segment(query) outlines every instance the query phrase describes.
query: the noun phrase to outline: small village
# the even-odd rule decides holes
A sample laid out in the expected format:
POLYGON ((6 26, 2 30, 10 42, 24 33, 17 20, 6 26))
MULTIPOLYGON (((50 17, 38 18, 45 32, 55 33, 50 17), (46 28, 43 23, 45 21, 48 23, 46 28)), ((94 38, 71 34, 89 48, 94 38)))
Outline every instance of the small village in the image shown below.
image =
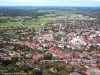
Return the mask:
MULTIPOLYGON (((0 67, 4 68, 12 64, 16 66, 18 70, 22 68, 26 67, 29 69, 33 69, 33 68, 39 71, 41 70, 41 65, 48 64, 49 64, 49 66, 50 67, 46 68, 49 73, 51 74, 45 74, 43 71, 44 75, 60 75, 55 73, 60 70, 57 67, 59 66, 54 66, 58 64, 64 65, 59 68, 66 70, 65 71, 69 73, 67 74, 62 74, 65 75, 75 75, 75 73, 77 73, 76 75, 94 75, 91 73, 97 73, 95 74, 100 75, 100 26, 98 23, 98 19, 87 16, 79 15, 75 15, 77 16, 67 17, 61 17, 55 18, 55 22, 48 23, 46 26, 47 27, 37 28, 28 27, 18 28, 4 28, 0 30, 0 67), (7 63, 4 61, 8 61, 8 63, 7 63), (50 66, 50 64, 51 64, 53 65, 50 66)), ((26 70, 22 71, 24 73, 25 71, 26 70)), ((15 69, 16 68, 12 69, 15 70, 15 69)))

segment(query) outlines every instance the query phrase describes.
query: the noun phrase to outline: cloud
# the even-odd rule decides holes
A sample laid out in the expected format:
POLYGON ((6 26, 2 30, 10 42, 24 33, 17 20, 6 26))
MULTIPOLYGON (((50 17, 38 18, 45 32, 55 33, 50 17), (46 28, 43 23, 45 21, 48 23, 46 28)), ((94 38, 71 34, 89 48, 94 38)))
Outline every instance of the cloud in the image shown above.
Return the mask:
POLYGON ((54 2, 52 1, 56 2, 54 1, 58 2, 56 1, 60 2, 58 1, 63 2, 79 2, 77 1, 82 2, 89 2, 87 1, 92 2, 100 2, 100 0, 0 0, 1 1, 14 2, 43 2, 41 1, 45 2, 43 1, 48 2, 49 1, 50 2, 54 2))
POLYGON ((18 3, 22 2, 26 3, 27 2, 62 2, 60 3, 64 2, 66 3, 70 2, 74 3, 72 2, 87 2, 85 3, 90 2, 100 2, 100 0, 1 0, 0 3, 1 1, 8 2, 20 2, 18 3))
POLYGON ((5 2, 40 2, 44 0, 42 0, 2 0, 5 2))
POLYGON ((87 1, 94 2, 100 2, 100 0, 67 0, 70 1, 76 1, 87 2, 87 1))
POLYGON ((0 5, 30 5, 35 6, 33 5, 37 6, 35 5, 40 6, 42 6, 40 5, 45 6, 100 6, 100 0, 0 0, 0 5))

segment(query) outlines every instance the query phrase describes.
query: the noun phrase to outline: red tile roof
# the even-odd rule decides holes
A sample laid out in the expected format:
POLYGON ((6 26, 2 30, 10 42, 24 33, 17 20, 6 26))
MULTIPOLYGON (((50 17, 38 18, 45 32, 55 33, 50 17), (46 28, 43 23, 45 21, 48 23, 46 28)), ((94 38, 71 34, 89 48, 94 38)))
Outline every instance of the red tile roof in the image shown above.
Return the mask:
POLYGON ((39 46, 34 42, 26 42, 26 45, 31 48, 38 48, 39 46))

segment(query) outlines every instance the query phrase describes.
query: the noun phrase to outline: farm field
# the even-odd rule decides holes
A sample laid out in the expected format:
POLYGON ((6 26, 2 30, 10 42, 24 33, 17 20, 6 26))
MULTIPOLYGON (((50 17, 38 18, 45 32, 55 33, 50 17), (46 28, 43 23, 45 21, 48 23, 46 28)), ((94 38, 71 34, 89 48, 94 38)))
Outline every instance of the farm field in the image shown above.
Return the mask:
MULTIPOLYGON (((42 27, 46 26, 47 23, 54 22, 55 20, 55 18, 60 17, 68 17, 76 15, 78 15, 80 14, 70 13, 59 11, 60 12, 55 11, 54 12, 50 12, 46 14, 44 14, 40 16, 34 16, 36 17, 32 16, 0 16, 0 19, 7 20, 8 20, 8 22, 0 22, 0 27, 24 27, 28 26, 35 27, 42 27), (13 19, 15 21, 12 21, 13 19), (11 21, 9 21, 10 19, 11 21)), ((45 11, 40 11, 43 12, 45 11)))

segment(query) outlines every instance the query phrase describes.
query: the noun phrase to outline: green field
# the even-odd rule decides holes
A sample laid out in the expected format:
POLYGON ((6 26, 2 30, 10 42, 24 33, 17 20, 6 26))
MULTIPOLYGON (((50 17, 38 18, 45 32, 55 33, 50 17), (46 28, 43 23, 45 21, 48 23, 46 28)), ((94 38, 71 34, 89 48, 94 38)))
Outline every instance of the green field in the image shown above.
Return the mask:
POLYGON ((68 17, 78 15, 80 14, 69 13, 61 12, 57 12, 53 14, 45 14, 45 16, 50 17, 68 17))
POLYGON ((6 23, 0 23, 0 26, 3 27, 11 27, 9 26, 13 27, 22 26, 24 25, 20 24, 20 22, 8 22, 6 23))
POLYGON ((5 26, 10 27, 11 26, 12 27, 25 26, 40 27, 45 25, 45 24, 50 22, 54 20, 55 19, 47 18, 43 18, 36 20, 32 20, 24 22, 10 22, 0 23, 1 28, 2 27, 7 27, 5 26))
POLYGON ((47 25, 45 24, 55 21, 55 18, 60 17, 68 17, 76 15, 79 15, 77 14, 71 13, 67 13, 63 11, 54 11, 54 13, 50 12, 52 13, 44 14, 43 16, 39 16, 36 18, 34 18, 30 16, 12 16, 14 17, 10 16, 0 16, 0 19, 6 19, 15 20, 19 20, 21 21, 14 22, 10 22, 0 23, 0 27, 21 27, 26 26, 39 27, 43 27, 47 25), (23 22, 24 19, 29 19, 24 21, 23 22))
POLYGON ((53 11, 48 11, 50 12, 46 11, 39 11, 42 12, 48 12, 49 13, 44 15, 47 17, 68 17, 78 15, 80 14, 76 14, 71 12, 71 13, 66 11, 62 11, 56 10, 57 11, 51 10, 53 11))
POLYGON ((50 18, 39 18, 41 19, 33 20, 25 22, 24 23, 25 26, 31 26, 35 27, 46 26, 44 25, 50 22, 54 21, 54 19, 50 18))

